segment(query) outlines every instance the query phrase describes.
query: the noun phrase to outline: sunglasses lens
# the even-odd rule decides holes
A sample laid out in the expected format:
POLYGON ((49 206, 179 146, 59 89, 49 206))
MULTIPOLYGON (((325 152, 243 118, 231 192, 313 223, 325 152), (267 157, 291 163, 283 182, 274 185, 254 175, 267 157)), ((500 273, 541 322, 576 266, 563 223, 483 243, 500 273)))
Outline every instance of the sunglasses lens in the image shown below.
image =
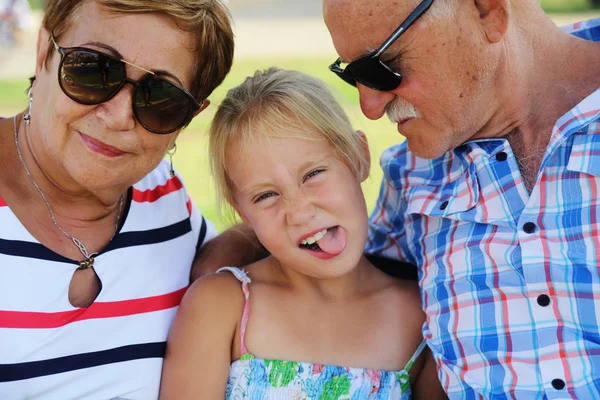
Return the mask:
POLYGON ((336 74, 336 75, 347 83, 353 86, 356 86, 356 81, 352 75, 350 74, 345 70, 340 67, 340 59, 338 59, 338 60, 329 66, 330 71, 336 74))
POLYGON ((60 71, 60 86, 67 96, 76 101, 83 104, 98 104, 110 97, 118 90, 125 77, 126 72, 123 64, 119 61, 95 52, 80 50, 76 50, 69 53, 64 57, 60 71))
POLYGON ((400 84, 402 79, 400 74, 396 73, 391 70, 377 58, 365 57, 356 60, 348 65, 345 71, 352 76, 353 76, 356 81, 372 89, 380 91, 390 91, 396 89, 400 84))
MULTIPOLYGON (((59 83, 61 88, 66 95, 76 102, 87 105, 96 105, 108 100, 121 88, 126 79, 126 67, 124 62, 95 51, 80 48, 70 50, 63 56, 60 67, 59 83)), ((191 114, 198 106, 191 96, 175 85, 165 80, 151 75, 135 84, 133 109, 137 119, 143 127, 154 133, 165 134, 173 132, 183 127, 188 121, 191 114)))
POLYGON ((179 88, 165 80, 149 76, 141 81, 135 91, 134 110, 137 118, 142 125, 148 130, 155 133, 164 134, 170 133, 178 129, 182 128, 187 121, 193 108, 193 103, 191 98, 179 88))
POLYGON ((356 80, 354 76, 346 71, 347 70, 345 70, 338 73, 336 73, 339 77, 347 83, 351 85, 356 87, 356 80))

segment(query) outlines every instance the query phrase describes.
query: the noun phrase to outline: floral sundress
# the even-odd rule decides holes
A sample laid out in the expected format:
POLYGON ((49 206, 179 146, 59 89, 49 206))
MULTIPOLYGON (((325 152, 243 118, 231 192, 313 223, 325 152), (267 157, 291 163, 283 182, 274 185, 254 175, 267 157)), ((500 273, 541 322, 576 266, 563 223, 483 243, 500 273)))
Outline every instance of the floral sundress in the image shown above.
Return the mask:
POLYGON ((230 271, 242 284, 242 288, 245 298, 245 302, 241 324, 241 358, 231 363, 225 398, 239 400, 247 399, 254 400, 381 400, 411 399, 411 393, 409 371, 425 347, 425 340, 420 344, 404 369, 397 371, 387 371, 289 361, 260 359, 248 352, 243 342, 250 309, 248 285, 251 281, 245 272, 236 267, 225 267, 218 271, 230 271))

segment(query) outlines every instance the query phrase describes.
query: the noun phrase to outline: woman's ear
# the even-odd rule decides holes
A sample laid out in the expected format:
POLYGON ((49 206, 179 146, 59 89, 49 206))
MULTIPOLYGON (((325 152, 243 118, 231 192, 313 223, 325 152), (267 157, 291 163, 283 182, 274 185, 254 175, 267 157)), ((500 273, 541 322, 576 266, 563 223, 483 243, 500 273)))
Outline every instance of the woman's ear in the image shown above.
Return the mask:
POLYGON ((210 105, 210 100, 206 99, 201 103, 200 109, 195 112, 193 117, 195 117, 198 115, 205 109, 210 105))
POLYGON ((36 66, 35 75, 39 76, 41 72, 45 67, 46 60, 48 56, 48 52, 50 40, 50 35, 48 31, 43 27, 41 27, 38 33, 38 37, 36 51, 36 66))
POLYGON ((363 173, 361 177, 360 176, 360 181, 363 182, 367 179, 370 173, 371 160, 370 151, 367 138, 363 131, 357 129, 356 133, 360 136, 362 151, 366 161, 366 168, 362 171, 363 173))

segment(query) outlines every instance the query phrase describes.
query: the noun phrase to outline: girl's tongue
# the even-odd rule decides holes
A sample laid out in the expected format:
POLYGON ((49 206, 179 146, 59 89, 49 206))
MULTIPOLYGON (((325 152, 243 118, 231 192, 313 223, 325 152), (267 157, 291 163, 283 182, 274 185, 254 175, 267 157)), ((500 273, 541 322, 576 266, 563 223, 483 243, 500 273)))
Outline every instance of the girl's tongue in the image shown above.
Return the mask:
POLYGON ((345 248, 347 243, 347 238, 346 233, 344 229, 338 226, 327 229, 326 235, 321 239, 317 242, 322 251, 329 254, 333 255, 337 255, 341 253, 345 248))

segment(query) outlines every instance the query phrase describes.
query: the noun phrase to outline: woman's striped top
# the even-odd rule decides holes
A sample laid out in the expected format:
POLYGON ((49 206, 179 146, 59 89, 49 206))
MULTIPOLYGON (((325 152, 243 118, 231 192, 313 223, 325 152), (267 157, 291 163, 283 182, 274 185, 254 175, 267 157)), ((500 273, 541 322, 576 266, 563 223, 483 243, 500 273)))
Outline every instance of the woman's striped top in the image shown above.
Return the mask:
POLYGON ((53 252, 38 242, 23 226, 0 196, 0 400, 29 399, 157 399, 167 334, 180 300, 189 284, 190 269, 197 247, 216 235, 214 227, 202 217, 191 201, 179 177, 170 177, 168 163, 164 160, 158 167, 130 190, 126 213, 120 230, 105 250, 96 257, 94 268, 103 285, 95 302, 88 308, 75 308, 68 301, 69 283, 78 264, 53 252))

